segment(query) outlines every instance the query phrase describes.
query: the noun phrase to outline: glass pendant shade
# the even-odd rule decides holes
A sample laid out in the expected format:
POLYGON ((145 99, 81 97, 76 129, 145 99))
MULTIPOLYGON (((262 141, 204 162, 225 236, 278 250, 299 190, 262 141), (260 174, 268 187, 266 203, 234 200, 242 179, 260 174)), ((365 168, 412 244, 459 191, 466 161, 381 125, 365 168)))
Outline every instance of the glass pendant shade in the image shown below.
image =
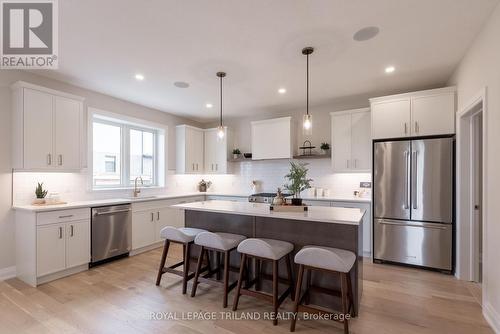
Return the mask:
POLYGON ((303 134, 306 135, 312 135, 312 116, 308 114, 305 114, 303 117, 303 134))
POLYGON ((225 137, 225 128, 222 126, 218 126, 217 129, 217 140, 219 141, 223 141, 225 137))

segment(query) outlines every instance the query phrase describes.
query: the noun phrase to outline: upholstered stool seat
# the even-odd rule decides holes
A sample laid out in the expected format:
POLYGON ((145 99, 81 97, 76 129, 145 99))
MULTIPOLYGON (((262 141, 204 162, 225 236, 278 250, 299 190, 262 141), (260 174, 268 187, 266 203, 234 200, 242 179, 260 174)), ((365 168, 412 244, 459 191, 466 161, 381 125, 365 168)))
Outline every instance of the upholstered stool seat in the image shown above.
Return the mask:
POLYGON ((180 242, 181 243, 185 243, 194 241, 195 237, 199 234, 206 231, 206 230, 194 228, 179 228, 171 226, 165 226, 160 232, 160 237, 164 239, 168 239, 172 241, 180 242))
POLYGON ((247 295, 268 301, 272 301, 273 307, 273 316, 272 314, 273 325, 277 325, 278 315, 278 308, 289 294, 293 301, 294 291, 294 286, 292 274, 291 259, 291 254, 294 248, 293 244, 280 240, 260 238, 250 238, 242 241, 236 249, 242 254, 237 289, 234 299, 233 307, 233 311, 237 310, 240 295, 247 295), (272 262, 272 295, 266 293, 260 292, 260 286, 261 274, 261 267, 264 261, 272 262), (279 266, 279 260, 286 258, 287 279, 281 279, 278 272, 279 266), (245 271, 248 262, 252 257, 255 261, 255 266, 256 270, 254 279, 250 281, 248 270, 245 271), (279 297, 278 288, 280 282, 287 284, 286 290, 279 297), (244 276, 246 276, 247 286, 242 289, 242 283, 244 276), (255 291, 249 289, 255 284, 255 291))
POLYGON ((165 241, 157 277, 156 286, 160 285, 162 275, 167 272, 178 275, 183 277, 182 292, 184 295, 187 290, 187 281, 194 277, 194 273, 189 273, 191 252, 191 247, 194 242, 195 237, 199 234, 206 231, 206 230, 194 228, 179 228, 171 226, 165 226, 160 232, 160 237, 165 239, 165 241), (165 268, 165 264, 169 247, 171 243, 183 244, 183 259, 182 261, 165 268), (174 269, 183 265, 183 269, 182 271, 174 269))
POLYGON ((224 251, 232 249, 237 247, 246 237, 242 235, 228 233, 216 232, 202 232, 197 235, 195 239, 195 244, 206 247, 211 248, 218 250, 224 251))
POLYGON ((201 282, 211 284, 215 283, 222 284, 224 288, 223 297, 223 308, 227 307, 228 293, 236 286, 237 282, 229 283, 230 259, 230 253, 237 248, 240 242, 246 238, 245 236, 236 234, 217 232, 202 232, 197 235, 194 241, 196 245, 200 246, 200 250, 191 293, 191 297, 195 297, 198 284, 201 282), (202 271, 202 263, 203 255, 206 254, 208 258, 208 251, 214 251, 216 254, 216 258, 217 264, 215 270, 210 267, 202 271), (220 273, 221 269, 220 262, 220 255, 224 254, 224 280, 220 282, 220 273), (202 276, 199 274, 208 269, 208 273, 202 276), (217 275, 216 279, 211 279, 215 272, 217 275))
MULTIPOLYGON (((309 298, 309 291, 316 289, 311 284, 311 271, 325 271, 335 273, 340 277, 340 292, 343 317, 334 319, 344 324, 344 334, 349 333, 348 324, 348 320, 351 315, 355 315, 353 296, 350 272, 356 261, 356 255, 350 251, 336 248, 317 246, 304 246, 295 256, 295 261, 299 266, 294 307, 294 316, 292 320, 290 329, 293 333, 295 329, 298 311, 303 311, 313 313, 325 313, 334 315, 339 313, 334 311, 328 311, 323 308, 319 309, 311 306, 307 306, 309 298), (305 271, 307 272, 306 289, 304 294, 301 298, 302 280, 305 271)), ((332 291, 322 288, 318 292, 334 295, 338 294, 339 291, 332 291)))
POLYGON ((249 238, 241 242, 237 248, 238 252, 253 256, 260 257, 265 259, 274 260, 278 260, 293 251, 293 244, 285 241, 270 239, 249 238))
POLYGON ((295 263, 317 268, 346 273, 350 271, 356 259, 356 255, 352 252, 336 248, 312 246, 304 246, 295 256, 295 263))

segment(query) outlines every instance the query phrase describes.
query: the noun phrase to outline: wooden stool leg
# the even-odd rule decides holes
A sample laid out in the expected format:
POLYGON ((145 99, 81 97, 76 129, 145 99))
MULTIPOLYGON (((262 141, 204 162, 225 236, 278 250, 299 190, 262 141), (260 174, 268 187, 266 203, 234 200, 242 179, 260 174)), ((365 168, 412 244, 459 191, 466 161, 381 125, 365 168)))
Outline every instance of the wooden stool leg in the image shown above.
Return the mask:
MULTIPOLYGON (((347 316, 348 312, 347 305, 347 275, 346 273, 342 273, 340 274, 341 278, 341 285, 342 305, 342 310, 344 317, 347 316)), ((348 334, 349 332, 348 326, 348 322, 347 318, 344 318, 343 322, 344 326, 344 334, 348 334)))
POLYGON ((191 297, 195 297, 196 292, 198 284, 198 280, 201 269, 203 258, 203 257, 205 250, 203 246, 201 246, 196 268, 193 285, 192 288, 191 293, 191 297))
POLYGON ((243 279, 243 275, 244 269, 246 265, 246 254, 242 254, 240 264, 239 276, 235 295, 233 305, 233 311, 236 311, 237 309, 238 304, 241 291, 241 288, 243 279))
POLYGON ((302 283, 302 279, 304 271, 304 266, 300 264, 297 279, 297 283, 295 291, 294 304, 293 312, 294 312, 290 328, 291 333, 292 332, 296 331, 295 330, 296 321, 298 316, 298 309, 300 300, 300 296, 302 283))
POLYGON ((225 250, 224 255, 224 289, 223 304, 223 308, 226 308, 228 303, 228 298, 229 280, 230 252, 225 250))
POLYGON ((293 302, 294 300, 294 295, 295 297, 294 288, 295 288, 294 283, 292 270, 291 259, 291 254, 288 254, 286 259, 286 263, 288 279, 291 290, 290 293, 290 297, 293 302))
POLYGON ((308 269, 305 270, 306 276, 306 290, 304 299, 304 303, 305 305, 309 305, 310 303, 310 293, 311 282, 312 270, 308 269))
POLYGON ((261 289, 261 278, 262 262, 261 260, 256 258, 255 261, 255 289, 256 291, 260 291, 261 289))
POLYGON ((278 321, 277 319, 278 305, 278 261, 274 259, 273 264, 273 280, 272 284, 273 290, 272 295, 273 293, 273 313, 274 311, 273 325, 276 326, 278 321))
POLYGON ((221 253, 217 252, 214 252, 216 264, 216 279, 219 280, 221 279, 221 253))
POLYGON ((347 273, 347 283, 349 300, 350 300, 349 308, 351 316, 355 317, 356 316, 356 312, 353 294, 352 286, 351 277, 350 273, 347 273))
POLYGON ((170 242, 169 241, 167 238, 165 241, 159 268, 156 282, 156 286, 159 286, 160 284, 163 272, 163 268, 164 268, 168 251, 170 242))
POLYGON ((190 255, 191 245, 190 243, 182 245, 184 250, 185 250, 184 255, 184 261, 183 281, 182 294, 186 294, 187 290, 187 284, 189 272, 190 264, 190 255))

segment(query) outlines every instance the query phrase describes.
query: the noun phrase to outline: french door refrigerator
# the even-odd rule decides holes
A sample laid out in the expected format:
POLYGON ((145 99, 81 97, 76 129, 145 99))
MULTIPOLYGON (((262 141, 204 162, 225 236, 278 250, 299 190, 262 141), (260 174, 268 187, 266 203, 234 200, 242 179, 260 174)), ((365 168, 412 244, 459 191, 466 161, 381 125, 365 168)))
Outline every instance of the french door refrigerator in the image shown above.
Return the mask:
POLYGON ((433 268, 448 272, 452 271, 453 236, 454 160, 454 138, 449 138, 425 139, 374 142, 373 163, 374 251, 374 260, 387 261, 433 268))

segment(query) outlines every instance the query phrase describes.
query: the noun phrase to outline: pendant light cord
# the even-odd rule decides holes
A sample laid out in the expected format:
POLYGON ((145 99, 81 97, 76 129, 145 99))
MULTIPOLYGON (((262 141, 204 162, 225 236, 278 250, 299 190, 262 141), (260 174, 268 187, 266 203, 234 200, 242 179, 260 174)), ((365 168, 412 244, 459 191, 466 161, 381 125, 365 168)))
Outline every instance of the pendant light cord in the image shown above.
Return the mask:
POLYGON ((222 128, 222 109, 223 93, 222 89, 223 89, 222 81, 223 77, 221 75, 220 80, 220 125, 222 128))
POLYGON ((309 115, 309 54, 307 54, 306 57, 306 95, 306 114, 309 115))

